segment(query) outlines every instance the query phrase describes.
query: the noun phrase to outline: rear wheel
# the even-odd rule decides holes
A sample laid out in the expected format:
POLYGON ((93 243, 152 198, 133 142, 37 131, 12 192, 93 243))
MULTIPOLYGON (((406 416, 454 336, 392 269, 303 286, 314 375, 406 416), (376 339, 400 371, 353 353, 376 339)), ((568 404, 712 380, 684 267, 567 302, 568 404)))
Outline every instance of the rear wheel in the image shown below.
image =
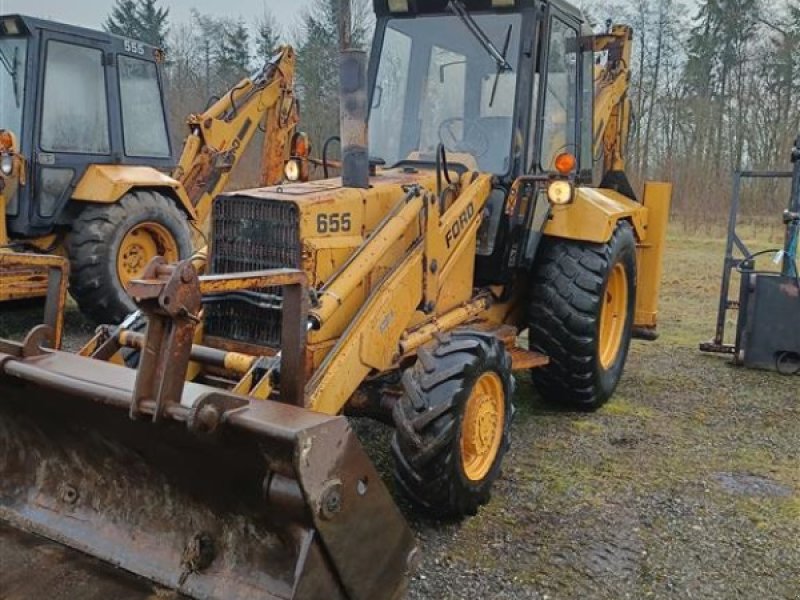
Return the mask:
POLYGON ((192 249, 191 237, 186 217, 170 198, 153 191, 139 190, 125 195, 118 203, 107 205, 90 205, 81 212, 67 241, 67 248, 71 264, 70 291, 84 314, 99 322, 117 323, 136 308, 126 291, 127 284, 140 276, 151 259, 156 256, 162 256, 170 263, 190 256, 192 249))
POLYGON ((635 306, 636 274, 636 244, 631 226, 626 222, 620 222, 608 244, 589 244, 560 239, 547 239, 543 242, 531 282, 528 320, 530 349, 547 354, 551 363, 531 371, 533 383, 546 400, 587 410, 595 410, 604 404, 613 393, 621 377, 630 344, 635 306))
POLYGON ((457 518, 476 514, 478 508, 489 500, 492 485, 499 475, 502 459, 509 446, 509 431, 513 411, 511 401, 514 387, 510 358, 502 342, 492 335, 476 332, 457 332, 443 338, 433 347, 419 350, 417 363, 403 374, 404 394, 393 410, 396 430, 392 445, 395 462, 395 479, 399 486, 417 506, 438 517, 457 518))

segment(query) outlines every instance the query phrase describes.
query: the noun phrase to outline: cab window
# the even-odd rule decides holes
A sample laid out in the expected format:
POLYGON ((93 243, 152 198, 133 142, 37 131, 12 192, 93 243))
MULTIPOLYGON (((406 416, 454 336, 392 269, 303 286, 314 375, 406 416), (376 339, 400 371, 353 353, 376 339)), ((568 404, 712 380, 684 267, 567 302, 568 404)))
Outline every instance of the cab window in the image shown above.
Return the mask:
POLYGON ((126 156, 170 157, 170 150, 157 71, 155 63, 124 55, 119 55, 118 62, 119 84, 121 101, 124 147, 126 156))
POLYGON ((102 50, 51 40, 47 44, 42 110, 40 144, 43 151, 94 154, 110 154, 108 113, 105 76, 102 50))
POLYGON ((541 127, 540 166, 544 171, 553 170, 555 158, 561 153, 568 151, 575 155, 579 154, 576 145, 577 116, 578 46, 578 32, 557 18, 553 18, 551 23, 546 72, 546 79, 541 127))
POLYGON ((442 48, 438 46, 433 46, 430 59, 421 109, 422 126, 420 148, 434 149, 440 141, 440 132, 443 124, 449 131, 450 136, 459 139, 463 138, 467 60, 465 55, 442 48))

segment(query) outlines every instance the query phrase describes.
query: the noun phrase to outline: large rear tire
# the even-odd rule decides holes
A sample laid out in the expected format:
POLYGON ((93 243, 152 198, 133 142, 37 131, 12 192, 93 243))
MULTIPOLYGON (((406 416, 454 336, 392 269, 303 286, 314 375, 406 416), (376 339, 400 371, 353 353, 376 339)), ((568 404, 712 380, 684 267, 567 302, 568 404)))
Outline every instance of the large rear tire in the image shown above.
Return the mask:
POLYGON ((417 507, 436 517, 457 519, 476 514, 479 507, 489 501, 492 486, 500 473, 502 459, 509 446, 509 433, 513 412, 511 400, 514 388, 510 357, 501 341, 492 335, 478 332, 455 332, 440 339, 435 347, 419 349, 417 363, 404 373, 402 380, 405 392, 394 408, 395 434, 391 445, 395 461, 395 481, 417 507))
POLYGON ((160 255, 172 262, 189 257, 193 249, 187 218, 171 199, 155 191, 139 190, 125 195, 118 203, 87 206, 73 224, 72 231, 67 240, 67 250, 71 265, 70 291, 83 313, 95 321, 105 323, 119 323, 136 308, 126 291, 127 284, 142 274, 146 266, 154 256, 160 255))
POLYGON ((611 397, 621 378, 630 343, 635 309, 636 271, 636 242, 631 226, 621 221, 607 244, 592 244, 552 238, 543 241, 531 280, 528 315, 530 348, 550 357, 549 365, 531 371, 533 383, 545 400, 583 410, 596 410, 611 397))

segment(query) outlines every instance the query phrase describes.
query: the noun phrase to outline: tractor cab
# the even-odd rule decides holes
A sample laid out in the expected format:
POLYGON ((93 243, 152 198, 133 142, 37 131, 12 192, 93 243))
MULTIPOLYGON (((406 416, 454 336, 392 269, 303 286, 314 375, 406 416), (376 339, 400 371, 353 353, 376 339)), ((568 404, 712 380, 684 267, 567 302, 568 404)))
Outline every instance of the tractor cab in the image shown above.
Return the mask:
POLYGON ((167 170, 174 165, 162 98, 161 51, 146 44, 109 34, 20 15, 0 15, 0 128, 5 134, 0 135, 0 158, 8 233, 13 237, 23 238, 50 233, 58 224, 66 224, 71 217, 69 201, 91 165, 114 164, 137 164, 167 170))
POLYGON ((375 0, 375 8, 378 19, 371 68, 372 89, 369 128, 371 154, 391 165, 410 160, 434 161, 437 147, 441 144, 453 162, 460 162, 471 169, 492 173, 508 183, 522 175, 556 171, 555 158, 566 151, 576 158, 580 171, 592 172, 592 147, 593 49, 590 44, 584 52, 580 40, 585 33, 581 12, 566 3, 525 0, 439 1, 375 0))
POLYGON ((452 167, 494 174, 495 184, 478 237, 475 281, 482 284, 502 284, 511 280, 514 269, 531 265, 553 202, 571 202, 575 182, 592 182, 593 152, 594 47, 580 11, 565 2, 534 0, 451 1, 375 0, 377 25, 371 69, 370 153, 390 165, 441 164, 442 157, 452 167))

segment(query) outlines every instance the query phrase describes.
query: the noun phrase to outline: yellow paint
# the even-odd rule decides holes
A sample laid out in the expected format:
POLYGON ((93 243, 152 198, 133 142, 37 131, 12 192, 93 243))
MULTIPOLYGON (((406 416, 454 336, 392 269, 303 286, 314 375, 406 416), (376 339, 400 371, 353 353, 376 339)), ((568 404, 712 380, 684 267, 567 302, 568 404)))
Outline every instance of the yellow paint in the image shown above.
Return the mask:
POLYGON ((459 443, 461 454, 462 468, 465 475, 470 481, 479 482, 486 477, 495 461, 502 442, 505 418, 505 392, 499 375, 493 371, 485 371, 475 382, 466 403, 462 420, 459 443))
POLYGON ((72 197, 73 200, 108 204, 117 202, 131 190, 145 188, 162 190, 177 199, 178 203, 192 219, 197 219, 197 214, 180 182, 173 178, 151 167, 122 165, 90 165, 76 187, 72 197))
POLYGON ((171 232, 164 226, 158 222, 147 221, 138 224, 126 232, 120 243, 116 259, 117 275, 125 289, 131 281, 141 277, 150 261, 157 256, 161 256, 169 263, 177 262, 180 258, 180 254, 177 242, 171 232))
POLYGON ((473 287, 476 238, 478 229, 482 220, 484 206, 491 193, 492 176, 482 173, 472 182, 467 185, 438 219, 438 202, 429 203, 430 216, 426 229, 425 243, 427 260, 429 267, 425 274, 425 300, 434 302, 436 313, 443 313, 471 299, 473 287), (435 273, 432 267, 436 264, 435 273))
POLYGON ((386 352, 372 357, 370 350, 374 347, 399 347, 400 334, 410 319, 422 295, 422 245, 418 246, 403 260, 372 294, 354 317, 350 325, 316 371, 312 379, 307 386, 307 396, 308 408, 328 414, 338 414, 375 364, 380 364, 384 370, 391 365, 385 363, 386 352), (375 326, 390 312, 393 316, 383 333, 375 326), (364 356, 369 357, 370 364, 364 364, 364 356))
POLYGON ((0 193, 0 247, 7 245, 9 241, 7 230, 6 220, 5 215, 6 215, 7 199, 5 193, 0 193))
POLYGON ((604 296, 601 300, 602 304, 599 327, 599 360, 602 367, 607 370, 615 363, 621 348, 627 320, 628 290, 628 280, 624 265, 618 262, 613 267, 609 276, 604 296))
POLYGON ((352 260, 346 263, 347 267, 339 272, 330 283, 321 290, 319 307, 311 311, 311 315, 323 324, 365 279, 401 235, 418 216, 422 207, 422 200, 419 196, 398 207, 397 211, 394 217, 362 246, 357 253, 353 255, 352 260))
POLYGON ((644 206, 612 190, 580 187, 576 189, 574 201, 570 204, 552 207, 551 216, 543 230, 545 235, 573 240, 600 243, 605 243, 609 241, 619 220, 626 219, 632 223, 637 239, 644 239, 647 234, 647 211, 644 206))
POLYGON ((247 374, 253 366, 257 359, 256 357, 249 355, 236 352, 229 352, 225 355, 224 362, 224 368, 229 371, 239 374, 247 374))
POLYGON ((3 267, 1 258, 4 253, 0 253, 0 302, 36 298, 45 296, 47 292, 47 275, 45 271, 32 268, 16 268, 12 269, 3 267))
POLYGON ((263 375, 256 385, 252 389, 249 395, 254 398, 261 400, 267 400, 273 391, 271 379, 271 372, 263 375))
MULTIPOLYGON (((504 289, 474 290, 475 239, 494 180, 490 174, 466 173, 455 182, 454 191, 442 208, 435 193, 436 177, 432 168, 413 171, 383 170, 371 178, 369 190, 342 188, 340 179, 269 188, 266 193, 272 200, 294 204, 299 213, 299 234, 302 245, 301 266, 308 276, 309 285, 319 292, 319 304, 310 311, 322 327, 308 334, 306 404, 312 410, 338 415, 366 377, 399 368, 401 356, 407 356, 436 335, 468 323, 486 329, 494 325, 525 326, 526 317, 521 300, 527 283, 525 274, 516 274, 514 295, 500 302, 495 299, 504 289), (419 186, 420 194, 405 201, 409 184, 419 186)), ((288 51, 279 75, 260 91, 249 78, 236 87, 233 100, 227 94, 204 113, 189 118, 190 135, 173 178, 144 167, 94 166, 76 189, 76 200, 113 203, 131 189, 141 186, 169 190, 192 217, 202 222, 209 213, 212 198, 226 185, 230 172, 262 120, 280 117, 286 128, 295 127, 291 86, 295 57, 288 51), (208 173, 220 174, 212 191, 207 189, 208 173), (228 159, 230 166, 214 172, 220 158, 228 159)), ((641 290, 637 302, 637 323, 655 321, 663 239, 670 193, 654 183, 646 188, 644 206, 614 191, 579 187, 571 204, 553 207, 543 232, 548 236, 605 244, 622 218, 632 224, 636 236, 641 290)), ((465 406, 464 428, 459 441, 464 474, 475 482, 486 476, 498 452, 502 437, 505 401, 501 378, 494 372, 479 377, 465 406)), ((596 139, 603 145, 605 170, 623 168, 622 153, 629 109, 626 59, 601 74, 595 106, 596 139)), ((614 270, 610 287, 611 298, 601 317, 602 364, 612 364, 621 344, 620 317, 626 278, 614 270)), ((242 376, 233 391, 266 400, 272 392, 269 376, 256 381, 252 356, 231 354, 224 365, 242 376)), ((622 45, 622 58, 629 57, 629 30, 616 28, 595 42, 607 48, 622 45)), ((268 128, 285 151, 288 129, 268 128)), ((515 185, 507 210, 518 203, 519 185, 515 185)), ((280 153, 268 152, 273 168, 280 153)), ((200 367, 192 362, 192 377, 200 375, 200 367)), ((469 162, 455 154, 451 161, 469 162)))
POLYGON ((666 231, 669 217, 672 189, 671 184, 659 182, 647 182, 645 186, 643 202, 648 215, 646 237, 639 245, 637 252, 637 270, 638 274, 635 325, 645 327, 655 327, 657 322, 658 309, 663 267, 663 256, 665 247, 666 231))
POLYGON ((407 332, 400 341, 400 349, 402 353, 407 355, 431 340, 435 334, 449 331, 486 311, 492 303, 489 297, 484 295, 474 299, 467 303, 438 316, 431 318, 426 323, 407 332))

